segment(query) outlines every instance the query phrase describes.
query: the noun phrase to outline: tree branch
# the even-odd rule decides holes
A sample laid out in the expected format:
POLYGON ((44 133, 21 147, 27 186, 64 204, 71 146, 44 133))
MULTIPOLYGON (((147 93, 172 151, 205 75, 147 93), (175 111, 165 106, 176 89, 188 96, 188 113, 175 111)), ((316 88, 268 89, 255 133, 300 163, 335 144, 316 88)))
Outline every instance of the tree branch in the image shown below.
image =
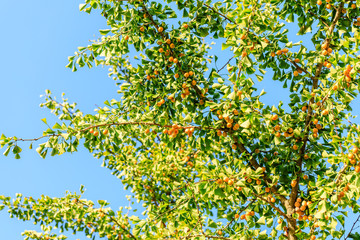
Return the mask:
POLYGON ((223 17, 227 20, 231 22, 232 23, 236 24, 236 23, 221 13, 217 11, 213 8, 210 6, 206 4, 203 4, 214 12, 222 16, 223 17))
POLYGON ((351 229, 350 230, 350 231, 344 240, 348 239, 348 238, 350 235, 356 224, 360 219, 360 215, 359 215, 355 222, 353 224, 351 229))

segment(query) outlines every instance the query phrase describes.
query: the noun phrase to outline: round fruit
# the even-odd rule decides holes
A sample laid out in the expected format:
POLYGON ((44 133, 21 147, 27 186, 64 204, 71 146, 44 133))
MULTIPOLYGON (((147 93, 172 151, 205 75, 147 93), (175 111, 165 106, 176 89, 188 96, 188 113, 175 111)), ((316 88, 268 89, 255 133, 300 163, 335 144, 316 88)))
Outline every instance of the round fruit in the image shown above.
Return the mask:
POLYGON ((272 115, 271 118, 271 120, 274 121, 278 120, 278 115, 274 114, 276 115, 272 115))

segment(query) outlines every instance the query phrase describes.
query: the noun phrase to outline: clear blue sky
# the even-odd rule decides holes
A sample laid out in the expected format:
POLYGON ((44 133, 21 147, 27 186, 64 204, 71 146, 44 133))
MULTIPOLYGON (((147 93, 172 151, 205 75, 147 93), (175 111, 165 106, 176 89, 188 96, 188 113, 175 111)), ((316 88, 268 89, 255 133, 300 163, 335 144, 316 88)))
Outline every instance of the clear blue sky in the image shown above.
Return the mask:
MULTIPOLYGON (((1 105, 0 132, 8 136, 20 136, 28 138, 40 136, 46 128, 40 119, 46 117, 51 124, 55 124, 56 118, 51 115, 48 110, 38 107, 42 100, 39 96, 47 89, 51 89, 55 96, 60 96, 64 91, 71 102, 77 102, 80 109, 87 113, 91 113, 96 108, 95 104, 101 105, 106 99, 119 98, 114 81, 107 77, 108 70, 100 67, 89 70, 84 68, 75 73, 65 68, 68 56, 72 55, 78 46, 88 45, 88 40, 99 37, 98 29, 106 28, 106 23, 103 17, 95 13, 90 15, 80 12, 78 6, 83 1, 65 0, 60 1, 48 0, 29 1, 25 0, 14 1, 6 0, 1 2, 0 15, 0 26, 2 30, 0 41, 2 56, 0 60, 0 99, 1 105)), ((49 157, 44 160, 40 158, 36 152, 25 147, 20 160, 15 160, 12 156, 5 158, 2 154, 2 148, 0 158, 0 194, 14 197, 15 193, 23 193, 24 195, 38 197, 43 194, 55 197, 63 197, 66 190, 77 191, 82 183, 87 189, 85 197, 92 200, 107 199, 116 209, 121 205, 128 206, 121 182, 105 168, 100 168, 101 160, 96 159, 84 149, 74 154, 65 154, 59 157, 49 157)), ((20 233, 27 229, 40 230, 31 222, 25 223, 16 219, 10 219, 6 211, 0 211, 0 239, 23 239, 20 233)), ((75 238, 87 239, 84 235, 80 235, 75 238)), ((74 235, 68 234, 69 239, 75 239, 74 235)))
MULTIPOLYGON (((44 89, 49 89, 58 97, 64 91, 71 102, 77 102, 79 107, 83 112, 90 113, 107 99, 119 98, 114 81, 107 77, 108 70, 100 67, 89 70, 85 68, 73 73, 64 67, 67 63, 67 57, 73 54, 79 46, 87 45, 89 40, 99 37, 98 29, 106 28, 105 19, 95 12, 90 15, 79 12, 78 5, 83 1, 65 0, 60 1, 46 0, 29 1, 21 0, 15 1, 4 0, 0 9, 0 26, 2 30, 2 36, 0 42, 2 56, 0 60, 0 99, 1 105, 0 132, 8 136, 17 136, 27 138, 39 136, 46 128, 40 119, 46 117, 51 126, 57 120, 45 109, 38 108, 42 100, 39 96, 44 93, 44 89)), ((111 175, 109 170, 100 167, 101 161, 94 158, 85 149, 73 154, 65 154, 59 157, 48 157, 44 160, 40 158, 34 150, 30 151, 25 147, 20 160, 0 155, 0 195, 14 196, 16 192, 29 196, 38 197, 43 194, 55 197, 63 197, 66 190, 77 191, 82 183, 87 189, 85 197, 92 200, 105 199, 109 201, 115 209, 128 205, 121 182, 115 177, 111 175)), ((22 239, 20 233, 26 229, 40 230, 38 226, 9 218, 7 211, 1 211, 0 216, 0 239, 22 239)), ((275 104, 280 100, 286 101, 288 97, 283 90, 279 90, 282 85, 265 78, 261 86, 270 94, 264 97, 271 104, 275 104), (277 91, 275 95, 270 92, 277 91)), ((359 114, 358 99, 354 104, 354 114, 359 114)), ((76 239, 87 239, 80 232, 76 239)), ((74 236, 68 234, 69 239, 75 239, 74 236)), ((227 62, 225 57, 221 62, 227 62)))

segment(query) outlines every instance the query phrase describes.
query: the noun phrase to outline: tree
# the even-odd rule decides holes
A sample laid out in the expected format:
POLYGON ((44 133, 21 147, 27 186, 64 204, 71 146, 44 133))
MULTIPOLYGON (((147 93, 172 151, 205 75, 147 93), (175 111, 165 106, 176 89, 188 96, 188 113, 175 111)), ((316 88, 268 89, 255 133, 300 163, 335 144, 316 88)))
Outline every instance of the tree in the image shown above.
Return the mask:
POLYGON ((83 187, 80 194, 68 193, 64 198, 52 198, 45 196, 39 199, 17 195, 15 200, 1 195, 0 209, 7 208, 11 216, 34 221, 42 226, 43 232, 24 231, 25 239, 66 239, 64 235, 59 236, 51 231, 55 226, 61 229, 84 233, 93 239, 97 236, 113 239, 324 239, 356 238, 357 234, 345 231, 344 223, 348 212, 360 212, 358 201, 360 192, 359 135, 360 127, 352 122, 351 103, 358 94, 360 62, 358 57, 360 13, 355 1, 290 1, 258 0, 213 2, 209 1, 168 1, 163 5, 157 1, 87 0, 79 9, 88 13, 97 8, 106 19, 109 29, 99 31, 103 37, 86 47, 80 47, 75 56, 69 57, 68 67, 75 71, 80 67, 98 65, 109 66, 110 74, 120 87, 120 100, 108 100, 94 115, 84 114, 65 98, 58 102, 48 89, 42 106, 51 110, 61 121, 45 131, 41 137, 30 139, 1 136, 0 143, 6 156, 11 152, 20 159, 20 141, 43 141, 36 150, 44 159, 48 152, 53 156, 76 151, 79 145, 83 145, 98 158, 103 159, 103 165, 112 171, 132 193, 132 197, 142 204, 144 211, 142 215, 129 215, 121 210, 115 211, 107 207, 107 201, 94 202, 82 199, 83 187), (270 107, 260 98, 265 92, 257 92, 255 80, 264 79, 283 82, 289 93, 289 102, 270 107), (311 35, 312 46, 290 41, 285 21, 297 23, 299 35, 311 35), (224 54, 213 57, 208 43, 212 38, 222 45, 221 50, 224 54), (139 54, 133 61, 128 53, 139 54), (218 60, 226 64, 217 68, 218 60))

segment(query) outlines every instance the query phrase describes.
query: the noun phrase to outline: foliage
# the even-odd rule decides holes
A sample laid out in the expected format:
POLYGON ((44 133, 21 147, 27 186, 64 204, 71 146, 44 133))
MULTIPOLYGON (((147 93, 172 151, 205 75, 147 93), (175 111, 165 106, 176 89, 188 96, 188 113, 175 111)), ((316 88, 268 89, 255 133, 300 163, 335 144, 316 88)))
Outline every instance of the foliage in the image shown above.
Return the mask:
POLYGON ((47 89, 45 102, 41 106, 50 109, 61 121, 45 131, 41 137, 33 139, 1 136, 0 145, 6 148, 4 156, 11 152, 20 159, 20 141, 45 140, 36 150, 42 157, 76 151, 81 142, 97 158, 103 159, 103 166, 112 171, 145 209, 141 216, 131 216, 123 211, 113 212, 105 201, 99 201, 100 208, 79 195, 69 193, 63 198, 43 197, 37 200, 19 195, 14 200, 1 196, 2 209, 6 207, 12 216, 25 220, 33 220, 42 226, 43 233, 24 231, 25 239, 66 239, 64 235, 58 236, 50 232, 55 226, 61 229, 84 233, 91 238, 98 236, 110 239, 322 239, 357 236, 345 234, 345 221, 348 212, 359 213, 360 170, 358 150, 360 126, 351 122, 351 103, 358 94, 360 62, 357 56, 359 49, 360 1, 354 1, 254 0, 217 2, 186 0, 160 2, 144 0, 86 0, 79 10, 89 13, 97 8, 106 19, 109 29, 99 30, 103 37, 86 47, 80 47, 75 56, 69 57, 68 67, 75 71, 78 67, 106 65, 119 88, 120 100, 110 99, 92 115, 83 113, 64 98, 59 103, 47 89), (264 92, 257 92, 256 81, 269 80, 272 75, 272 81, 281 81, 289 93, 289 105, 270 106, 260 100, 264 92), (298 25, 298 35, 311 36, 312 47, 290 41, 286 21, 298 25), (222 44, 221 50, 224 54, 212 56, 211 38, 222 44), (219 68, 211 66, 220 59, 225 65, 219 68), (134 59, 129 58, 129 53, 138 54, 134 59))

